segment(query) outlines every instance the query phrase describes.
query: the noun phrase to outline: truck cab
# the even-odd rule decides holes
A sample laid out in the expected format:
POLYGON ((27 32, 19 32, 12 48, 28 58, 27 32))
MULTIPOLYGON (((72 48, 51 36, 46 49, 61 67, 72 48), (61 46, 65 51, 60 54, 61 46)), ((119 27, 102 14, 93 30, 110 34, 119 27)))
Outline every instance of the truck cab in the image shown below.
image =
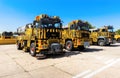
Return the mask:
POLYGON ((34 19, 33 23, 30 28, 24 27, 26 28, 23 37, 22 35, 22 39, 23 43, 20 44, 24 44, 24 49, 27 49, 25 50, 29 49, 30 53, 32 56, 36 56, 36 54, 42 56, 40 55, 52 54, 63 53, 62 38, 62 26, 61 19, 57 16, 52 16, 52 17, 45 14, 41 14, 43 15, 36 16, 35 21, 34 19))
POLYGON ((63 36, 62 40, 63 38, 63 42, 65 49, 66 49, 70 51, 75 48, 78 48, 79 50, 83 50, 88 47, 89 47, 90 43, 89 33, 90 35, 89 30, 89 26, 83 21, 79 20, 75 20, 71 22, 70 22, 67 27, 64 27, 63 29, 62 38, 63 36))
POLYGON ((90 29, 91 34, 90 35, 91 41, 92 39, 92 44, 96 43, 101 46, 108 45, 115 43, 114 35, 113 26, 106 26, 96 29, 90 29))

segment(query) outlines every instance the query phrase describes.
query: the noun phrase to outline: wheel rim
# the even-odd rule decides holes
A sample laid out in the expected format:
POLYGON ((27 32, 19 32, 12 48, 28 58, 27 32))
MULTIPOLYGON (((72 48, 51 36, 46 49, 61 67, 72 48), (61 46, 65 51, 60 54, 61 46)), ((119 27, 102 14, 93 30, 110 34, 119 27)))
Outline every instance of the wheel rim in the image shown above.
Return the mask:
POLYGON ((99 45, 102 46, 104 45, 104 42, 100 42, 99 45))
POLYGON ((35 50, 35 48, 33 46, 30 50, 30 53, 33 54, 34 54, 35 50))
POLYGON ((25 43, 23 41, 22 46, 23 49, 25 47, 25 43))
POLYGON ((17 43, 17 47, 19 50, 20 46, 20 43, 17 43))
POLYGON ((17 48, 19 48, 19 42, 17 45, 17 48))
POLYGON ((69 49, 70 49, 71 46, 70 43, 68 43, 66 48, 69 49))

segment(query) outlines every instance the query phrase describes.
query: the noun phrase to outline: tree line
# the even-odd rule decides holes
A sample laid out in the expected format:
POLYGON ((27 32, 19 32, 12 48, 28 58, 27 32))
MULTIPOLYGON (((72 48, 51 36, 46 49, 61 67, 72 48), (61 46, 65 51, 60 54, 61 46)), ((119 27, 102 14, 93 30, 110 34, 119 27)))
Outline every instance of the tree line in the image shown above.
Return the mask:
MULTIPOLYGON (((85 22, 89 27, 91 29, 96 28, 96 26, 94 26, 87 21, 85 22)), ((115 33, 120 35, 120 29, 119 29, 115 31, 115 33)), ((17 32, 13 32, 13 34, 17 34, 17 32)), ((1 32, 0 34, 1 36, 1 32)))

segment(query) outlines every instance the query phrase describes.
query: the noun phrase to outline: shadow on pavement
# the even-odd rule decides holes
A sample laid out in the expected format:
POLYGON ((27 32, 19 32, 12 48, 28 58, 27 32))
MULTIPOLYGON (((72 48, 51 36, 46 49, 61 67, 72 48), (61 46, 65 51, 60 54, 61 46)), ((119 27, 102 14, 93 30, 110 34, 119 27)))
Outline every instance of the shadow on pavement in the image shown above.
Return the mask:
POLYGON ((98 52, 103 51, 103 49, 93 48, 89 48, 82 51, 83 52, 98 52))
POLYGON ((120 47, 120 43, 119 45, 117 44, 113 44, 115 45, 105 46, 106 47, 120 47))
POLYGON ((77 49, 73 51, 68 51, 64 53, 60 54, 49 54, 48 53, 47 58, 53 58, 53 59, 65 57, 69 57, 75 55, 81 54, 81 52, 86 52, 84 53, 91 52, 98 52, 104 50, 102 49, 90 48, 88 48, 82 51, 77 50, 77 49))
POLYGON ((66 52, 62 54, 51 54, 47 55, 47 58, 51 58, 55 59, 56 58, 69 57, 75 55, 80 54, 80 51, 72 51, 70 52, 66 52))

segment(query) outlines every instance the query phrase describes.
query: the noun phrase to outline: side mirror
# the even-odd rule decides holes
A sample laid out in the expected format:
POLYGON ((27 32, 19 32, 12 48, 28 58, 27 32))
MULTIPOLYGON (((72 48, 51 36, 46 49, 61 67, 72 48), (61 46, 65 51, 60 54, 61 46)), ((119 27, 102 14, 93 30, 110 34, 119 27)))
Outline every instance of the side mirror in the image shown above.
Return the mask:
POLYGON ((33 25, 37 24, 36 23, 35 19, 33 22, 33 25))

